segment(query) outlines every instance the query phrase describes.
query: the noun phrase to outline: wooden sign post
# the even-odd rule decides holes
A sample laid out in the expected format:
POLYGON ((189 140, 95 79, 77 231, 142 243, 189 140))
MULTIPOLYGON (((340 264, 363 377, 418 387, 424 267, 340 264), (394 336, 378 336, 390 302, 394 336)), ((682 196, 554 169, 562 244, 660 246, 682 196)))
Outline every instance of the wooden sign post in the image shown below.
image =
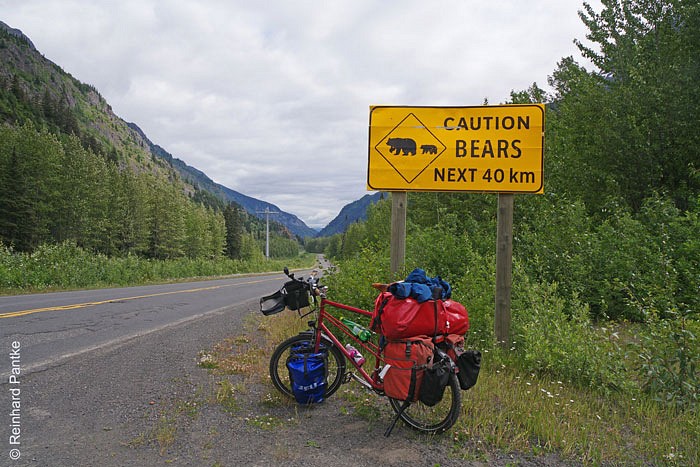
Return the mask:
POLYGON ((502 347, 506 348, 510 347, 511 297, 512 275, 512 244, 514 197, 512 193, 503 193, 498 195, 497 230, 496 285, 494 330, 497 343, 502 347))
POLYGON ((391 192, 392 203, 391 222, 390 268, 392 279, 397 280, 398 274, 405 262, 406 225, 407 205, 407 192, 391 192))

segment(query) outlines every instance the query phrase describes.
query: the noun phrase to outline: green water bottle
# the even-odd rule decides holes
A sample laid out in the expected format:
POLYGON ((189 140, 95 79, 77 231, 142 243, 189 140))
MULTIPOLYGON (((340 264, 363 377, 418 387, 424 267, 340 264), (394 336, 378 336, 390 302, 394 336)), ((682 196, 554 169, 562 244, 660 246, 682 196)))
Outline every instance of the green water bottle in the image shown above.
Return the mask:
POLYGON ((356 323, 352 321, 342 317, 341 316, 340 321, 344 324, 350 329, 351 333, 360 339, 360 341, 365 342, 369 340, 371 336, 371 331, 356 323))

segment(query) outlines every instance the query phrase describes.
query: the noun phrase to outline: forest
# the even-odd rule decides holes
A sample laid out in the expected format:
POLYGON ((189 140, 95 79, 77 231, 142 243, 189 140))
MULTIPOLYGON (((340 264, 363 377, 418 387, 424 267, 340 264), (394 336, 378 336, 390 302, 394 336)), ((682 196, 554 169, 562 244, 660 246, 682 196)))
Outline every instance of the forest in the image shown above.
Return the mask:
POLYGON ((671 408, 696 413, 700 384, 700 322, 697 317, 700 303, 700 118, 700 5, 693 1, 604 1, 601 13, 585 4, 580 16, 589 31, 586 38, 575 43, 595 68, 588 71, 571 57, 562 58, 548 80, 550 93, 535 84, 526 90, 512 91, 509 103, 546 103, 544 195, 515 195, 513 243, 512 348, 504 353, 494 346, 494 315, 497 195, 487 194, 445 193, 409 193, 405 270, 395 278, 389 272, 390 201, 385 200, 370 208, 367 222, 353 224, 346 232, 317 243, 339 267, 330 280, 335 299, 351 301, 371 310, 376 295, 365 284, 400 279, 417 266, 452 283, 455 298, 467 305, 472 323, 470 345, 491 352, 491 365, 512 365, 524 374, 563 379, 579 387, 636 397, 647 397, 671 408))
MULTIPOLYGON (((220 268, 225 260, 261 263, 264 259, 265 225, 232 203, 226 206, 218 200, 203 202, 201 194, 186 195, 181 185, 148 173, 136 173, 121 169, 109 159, 97 156, 74 135, 57 135, 28 121, 19 127, 0 126, 0 256, 0 288, 42 288, 48 286, 90 284, 90 279, 69 280, 62 274, 31 273, 26 269, 47 251, 59 249, 64 257, 73 259, 91 257, 114 258, 114 262, 130 257, 155 261, 196 261, 202 274, 238 272, 234 263, 229 263, 232 269, 220 268), (211 263, 209 268, 201 267, 207 261, 211 263)), ((297 258, 300 250, 297 240, 274 231, 270 241, 270 257, 297 258)), ((113 283, 124 284, 125 279, 115 278, 113 283)))

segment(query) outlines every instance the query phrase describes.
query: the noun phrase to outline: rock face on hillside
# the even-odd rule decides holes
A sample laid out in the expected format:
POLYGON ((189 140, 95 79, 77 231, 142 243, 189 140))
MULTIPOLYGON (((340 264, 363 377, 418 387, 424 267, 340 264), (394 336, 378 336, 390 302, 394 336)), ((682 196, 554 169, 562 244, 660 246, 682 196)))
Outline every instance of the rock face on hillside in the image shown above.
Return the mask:
POLYGON ((31 49, 36 50, 36 49, 31 40, 25 35, 24 35, 22 31, 18 29, 12 28, 5 23, 0 20, 0 30, 4 30, 6 32, 27 42, 31 49))

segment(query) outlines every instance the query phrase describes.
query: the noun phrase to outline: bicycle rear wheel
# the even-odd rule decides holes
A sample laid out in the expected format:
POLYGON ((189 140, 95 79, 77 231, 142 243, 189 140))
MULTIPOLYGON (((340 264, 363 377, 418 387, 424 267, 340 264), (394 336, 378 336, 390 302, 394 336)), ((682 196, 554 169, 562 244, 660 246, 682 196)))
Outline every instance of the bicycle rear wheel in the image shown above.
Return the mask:
POLYGON ((401 410, 404 402, 396 399, 388 398, 392 408, 407 425, 419 431, 429 433, 440 433, 445 431, 452 427, 457 420, 461 409, 461 392, 458 379, 453 372, 450 376, 449 383, 445 390, 443 398, 439 403, 431 407, 419 402, 412 402, 402 413, 401 410))
MULTIPOLYGON (((273 384, 279 391, 288 396, 294 398, 293 394, 288 370, 286 364, 291 351, 293 347, 306 343, 311 346, 315 335, 310 332, 305 332, 287 339, 276 348, 271 357, 269 368, 270 376, 273 384)), ((346 369, 345 357, 337 347, 326 337, 322 336, 322 343, 328 351, 328 358, 326 363, 327 371, 327 388, 325 394, 326 398, 332 395, 340 386, 344 378, 346 369)))

